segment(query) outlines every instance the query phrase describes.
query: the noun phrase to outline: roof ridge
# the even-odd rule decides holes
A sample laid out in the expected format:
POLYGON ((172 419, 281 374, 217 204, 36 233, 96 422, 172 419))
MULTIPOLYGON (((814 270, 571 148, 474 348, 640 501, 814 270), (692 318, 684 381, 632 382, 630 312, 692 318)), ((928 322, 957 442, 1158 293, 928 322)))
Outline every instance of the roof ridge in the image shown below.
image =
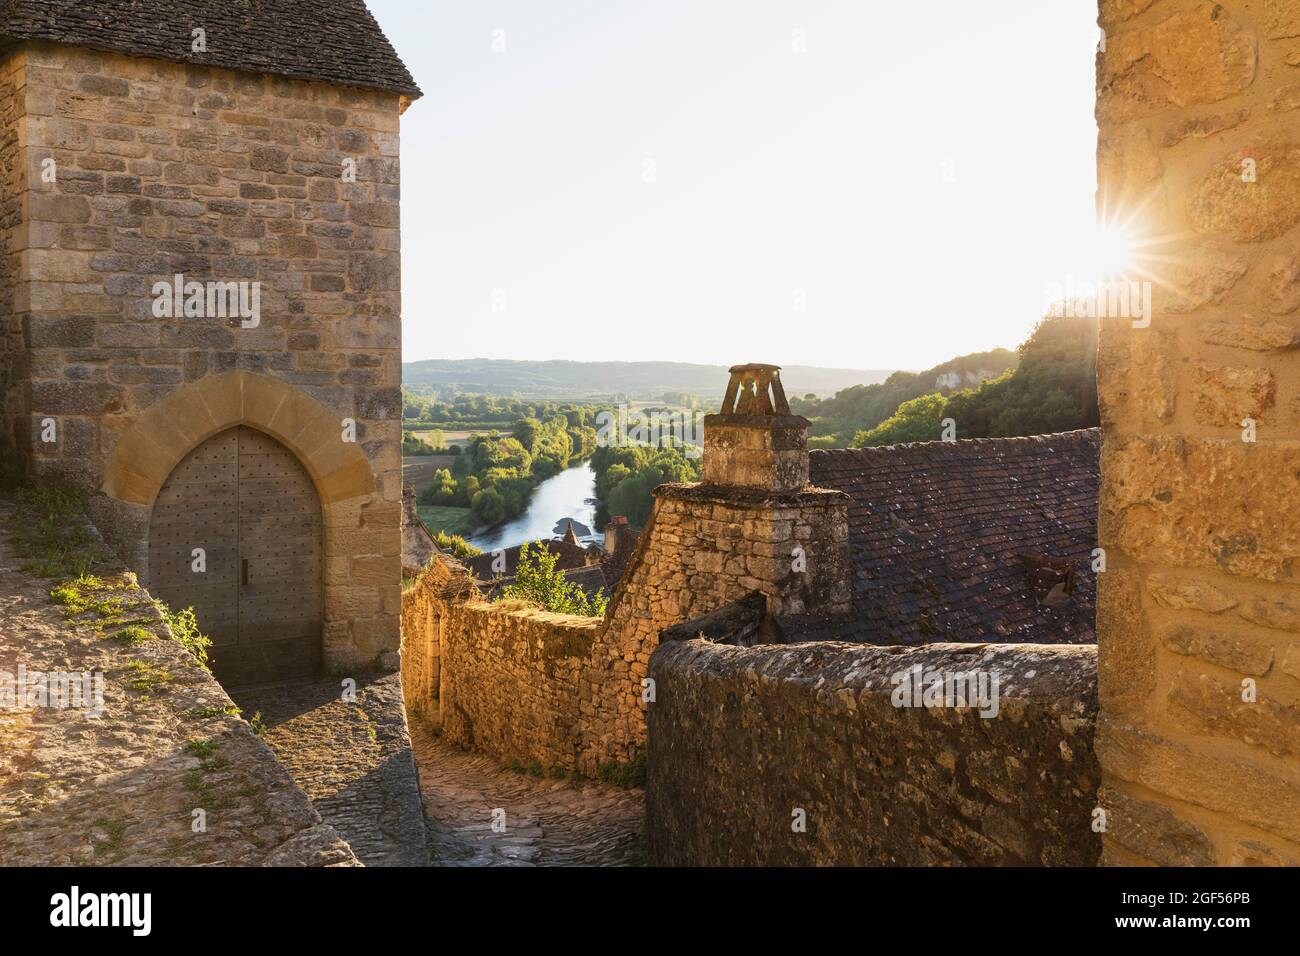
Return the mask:
POLYGON ((831 455, 896 453, 903 451, 936 451, 950 453, 978 446, 1009 445, 1020 444, 1024 445, 1069 442, 1090 443, 1100 439, 1100 427, 1094 427, 1035 435, 968 438, 951 441, 935 440, 920 442, 905 442, 888 445, 842 448, 812 449, 809 456, 831 455))
POLYGON ((421 95, 418 86, 363 0, 257 0, 238 4, 219 0, 10 0, 0 4, 0 47, 27 41, 41 41, 154 59, 395 93, 414 99, 421 95), (204 28, 208 49, 200 53, 191 51, 192 29, 204 28))

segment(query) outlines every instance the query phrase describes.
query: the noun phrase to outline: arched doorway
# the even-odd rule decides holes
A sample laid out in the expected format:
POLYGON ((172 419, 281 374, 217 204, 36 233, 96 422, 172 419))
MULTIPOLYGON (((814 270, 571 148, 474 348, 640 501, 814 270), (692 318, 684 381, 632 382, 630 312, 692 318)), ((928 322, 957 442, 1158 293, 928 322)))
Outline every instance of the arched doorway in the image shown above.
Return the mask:
POLYGON ((152 592, 174 609, 193 607, 201 630, 212 639, 213 672, 227 687, 317 674, 321 668, 323 568, 321 503, 312 480, 295 455, 276 440, 253 428, 238 425, 211 437, 189 452, 168 476, 154 503, 149 530, 149 585, 152 592))

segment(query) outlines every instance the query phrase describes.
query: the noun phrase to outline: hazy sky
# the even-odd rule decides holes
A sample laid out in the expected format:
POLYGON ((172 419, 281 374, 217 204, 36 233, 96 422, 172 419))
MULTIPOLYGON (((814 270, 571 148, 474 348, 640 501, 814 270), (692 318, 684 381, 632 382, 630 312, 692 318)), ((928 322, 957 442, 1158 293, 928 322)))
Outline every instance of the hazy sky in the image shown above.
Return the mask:
POLYGON ((1094 67, 1095 3, 1046 0, 887 2, 854 0, 367 0, 424 92, 402 120, 404 357, 753 362, 869 368, 924 368, 960 353, 1017 344, 1041 314, 1046 284, 1088 270, 1095 184, 1094 67))

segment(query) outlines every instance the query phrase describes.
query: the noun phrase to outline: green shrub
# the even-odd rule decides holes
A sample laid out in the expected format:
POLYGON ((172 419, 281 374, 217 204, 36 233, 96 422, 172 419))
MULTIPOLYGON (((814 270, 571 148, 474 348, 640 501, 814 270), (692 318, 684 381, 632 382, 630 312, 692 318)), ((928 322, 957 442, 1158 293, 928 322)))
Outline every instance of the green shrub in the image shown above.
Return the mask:
POLYGON ((440 531, 432 536, 434 543, 443 551, 458 559, 468 559, 482 554, 481 550, 467 541, 462 535, 449 535, 444 531, 440 531))
POLYGON ((192 654, 205 670, 210 670, 207 649, 212 646, 212 641, 200 632, 192 606, 179 611, 172 611, 160 602, 157 603, 176 641, 192 654))
POLYGON ((644 788, 646 781, 646 763, 644 754, 638 754, 632 761, 624 763, 616 761, 600 764, 597 769, 599 778, 603 781, 626 789, 635 788, 644 788))
POLYGON ((499 600, 521 600, 549 611, 591 617, 602 617, 606 610, 607 600, 604 594, 589 594, 566 578, 563 571, 555 568, 559 556, 537 542, 522 546, 514 583, 502 589, 499 600))

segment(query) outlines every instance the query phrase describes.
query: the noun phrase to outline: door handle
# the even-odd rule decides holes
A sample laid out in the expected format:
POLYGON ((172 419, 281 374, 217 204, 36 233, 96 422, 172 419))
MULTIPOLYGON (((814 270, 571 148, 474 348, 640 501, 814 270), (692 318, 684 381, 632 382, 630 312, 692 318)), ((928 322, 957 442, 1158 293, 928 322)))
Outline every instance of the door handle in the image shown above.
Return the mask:
POLYGON ((249 585, 249 564, 248 559, 241 559, 241 585, 249 585))

